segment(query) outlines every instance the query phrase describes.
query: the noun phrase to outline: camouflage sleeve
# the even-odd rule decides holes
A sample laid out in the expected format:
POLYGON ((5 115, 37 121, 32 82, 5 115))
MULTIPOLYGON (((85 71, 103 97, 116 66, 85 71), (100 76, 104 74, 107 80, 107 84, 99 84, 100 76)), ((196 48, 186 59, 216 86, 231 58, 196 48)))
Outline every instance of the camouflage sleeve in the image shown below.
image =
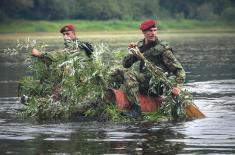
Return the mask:
POLYGON ((176 75, 176 82, 179 84, 183 84, 185 79, 186 73, 185 75, 185 71, 179 61, 176 59, 171 50, 166 50, 165 52, 164 50, 162 57, 163 55, 163 60, 165 64, 171 72, 175 75, 176 75))
POLYGON ((62 51, 52 51, 50 52, 46 52, 42 53, 42 56, 41 56, 43 59, 48 58, 46 59, 50 59, 50 61, 56 61, 64 55, 62 51))
POLYGON ((134 63, 138 61, 138 58, 132 54, 128 54, 130 55, 125 56, 123 60, 123 64, 122 62, 124 68, 128 68, 132 66, 134 63))

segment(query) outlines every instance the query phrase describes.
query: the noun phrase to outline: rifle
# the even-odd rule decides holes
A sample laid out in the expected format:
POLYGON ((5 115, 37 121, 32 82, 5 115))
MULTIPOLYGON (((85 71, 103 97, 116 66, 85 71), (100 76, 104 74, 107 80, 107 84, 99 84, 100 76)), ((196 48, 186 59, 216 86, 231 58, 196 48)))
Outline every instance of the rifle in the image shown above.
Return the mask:
MULTIPOLYGON (((129 47, 129 51, 133 53, 133 54, 137 56, 145 63, 146 67, 151 73, 155 78, 160 79, 161 79, 161 82, 165 85, 166 89, 166 90, 171 91, 173 87, 173 85, 172 83, 166 76, 162 71, 162 69, 153 64, 147 60, 141 52, 140 52, 138 47, 134 46, 130 48, 129 47)), ((184 105, 184 109, 186 114, 189 118, 204 118, 205 116, 197 107, 194 103, 192 103, 184 105)), ((177 114, 176 113, 178 106, 179 108, 180 102, 179 95, 177 96, 173 96, 173 95, 171 96, 174 103, 173 108, 172 106, 171 113, 173 118, 178 118, 177 114)))

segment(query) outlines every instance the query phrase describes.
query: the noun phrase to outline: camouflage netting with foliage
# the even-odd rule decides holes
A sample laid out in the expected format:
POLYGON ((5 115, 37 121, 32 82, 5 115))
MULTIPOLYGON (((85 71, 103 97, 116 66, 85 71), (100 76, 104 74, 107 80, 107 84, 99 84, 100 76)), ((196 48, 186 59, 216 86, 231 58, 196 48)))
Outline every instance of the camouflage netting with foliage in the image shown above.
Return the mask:
MULTIPOLYGON (((93 59, 91 60, 82 57, 74 50, 65 49, 56 51, 49 51, 52 52, 58 52, 56 60, 51 62, 46 58, 36 58, 31 56, 31 52, 32 48, 35 48, 42 52, 48 52, 47 46, 41 43, 37 43, 34 39, 33 41, 27 40, 25 43, 18 42, 16 49, 8 49, 4 50, 4 55, 15 54, 26 54, 25 62, 28 66, 28 71, 27 76, 25 76, 19 81, 20 95, 28 96, 27 100, 24 104, 21 114, 26 117, 31 117, 40 120, 63 119, 67 119, 75 117, 89 117, 103 120, 122 121, 129 121, 133 119, 125 116, 117 109, 115 103, 105 100, 105 94, 110 85, 110 75, 115 69, 121 67, 121 59, 127 53, 116 50, 110 50, 107 45, 103 44, 96 45, 93 54, 93 59)), ((164 102, 160 108, 156 112, 146 113, 142 113, 142 119, 147 120, 168 120, 177 117, 185 118, 184 105, 186 104, 177 104, 168 92, 168 94, 164 102)), ((182 100, 191 100, 191 96, 187 91, 183 91, 179 98, 182 100)), ((158 84, 159 80, 154 82, 158 84)))

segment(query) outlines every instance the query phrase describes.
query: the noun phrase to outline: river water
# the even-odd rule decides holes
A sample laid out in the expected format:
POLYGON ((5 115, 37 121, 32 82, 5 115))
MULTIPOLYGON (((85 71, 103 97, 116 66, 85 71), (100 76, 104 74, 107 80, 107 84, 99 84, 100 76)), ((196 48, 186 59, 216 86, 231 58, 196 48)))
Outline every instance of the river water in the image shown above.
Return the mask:
MULTIPOLYGON (((191 121, 179 122, 142 122, 122 123, 87 121, 80 122, 75 120, 68 122, 55 122, 39 123, 29 119, 20 118, 17 114, 18 110, 22 107, 16 94, 17 82, 25 73, 23 62, 8 60, 0 57, 0 141, 0 154, 32 155, 37 154, 43 155, 52 154, 57 155, 84 154, 108 154, 112 155, 117 154, 173 154, 235 154, 235 35, 232 33, 222 33, 214 34, 210 33, 184 34, 176 33, 174 34, 160 34, 160 38, 168 41, 175 49, 175 54, 182 64, 187 72, 186 88, 193 94, 195 103, 206 116, 206 118, 191 121)), ((102 39, 94 36, 89 38, 91 42, 99 42, 104 41, 110 44, 111 48, 124 48, 129 41, 141 38, 141 35, 131 35, 115 36, 115 34, 102 39)), ((1 49, 12 45, 12 40, 0 40, 1 49)), ((49 45, 56 46, 54 39, 48 39, 49 45)), ((61 39, 57 38, 59 43, 62 43, 61 39)))

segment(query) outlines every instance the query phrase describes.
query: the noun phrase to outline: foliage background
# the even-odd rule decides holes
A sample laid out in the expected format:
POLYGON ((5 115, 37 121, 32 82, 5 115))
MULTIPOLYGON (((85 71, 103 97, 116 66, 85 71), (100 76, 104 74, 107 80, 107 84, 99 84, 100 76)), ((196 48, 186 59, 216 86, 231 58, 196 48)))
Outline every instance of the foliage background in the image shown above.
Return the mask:
POLYGON ((216 20, 228 22, 235 22, 235 0, 186 0, 188 1, 180 0, 112 0, 49 0, 0 0, 0 21, 2 22, 11 19, 41 20, 75 19, 94 20, 138 20, 147 18, 168 19, 194 19, 203 21, 208 20, 216 20))

